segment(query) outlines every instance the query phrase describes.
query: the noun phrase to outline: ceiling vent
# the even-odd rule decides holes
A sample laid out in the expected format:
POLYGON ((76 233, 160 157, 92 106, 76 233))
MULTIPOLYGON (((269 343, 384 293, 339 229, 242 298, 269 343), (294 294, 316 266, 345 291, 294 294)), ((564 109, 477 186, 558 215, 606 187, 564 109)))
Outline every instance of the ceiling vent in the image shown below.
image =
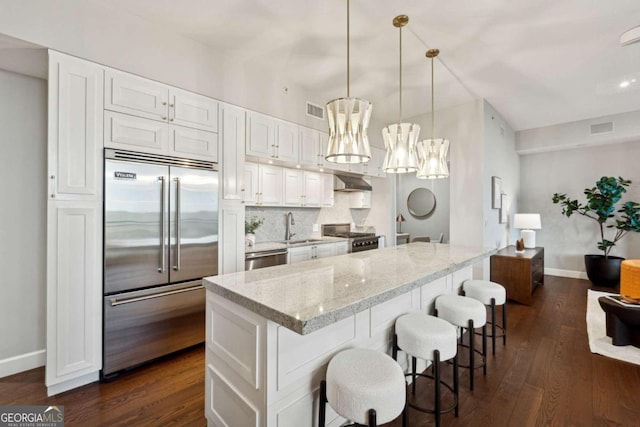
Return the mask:
POLYGON ((590 125, 590 136, 605 134, 614 132, 614 125, 612 121, 608 122, 600 123, 590 125))
POLYGON ((325 119, 324 110, 325 109, 321 107, 308 101, 306 103, 306 112, 307 116, 310 116, 316 118, 320 120, 324 120, 325 119))

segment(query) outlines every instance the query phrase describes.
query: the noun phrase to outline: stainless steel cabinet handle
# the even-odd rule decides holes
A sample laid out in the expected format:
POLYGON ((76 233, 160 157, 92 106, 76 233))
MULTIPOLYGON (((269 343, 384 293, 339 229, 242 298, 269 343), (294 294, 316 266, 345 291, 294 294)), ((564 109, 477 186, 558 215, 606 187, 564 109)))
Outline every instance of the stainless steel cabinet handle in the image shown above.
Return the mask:
POLYGON ((181 217, 180 213, 181 209, 180 182, 180 178, 176 176, 175 180, 176 184, 176 210, 175 214, 176 230, 176 262, 174 266, 174 270, 179 271, 181 267, 181 217))
POLYGON ((116 298, 111 298, 111 306, 116 306, 131 303, 162 297, 176 294, 186 292, 198 290, 203 288, 204 286, 200 284, 195 286, 176 290, 172 291, 162 292, 154 294, 138 297, 127 298, 119 300, 116 298))
POLYGON ((161 176, 157 178, 161 184, 161 207, 160 212, 161 244, 161 259, 160 268, 158 268, 158 273, 164 273, 166 269, 166 237, 165 214, 165 176, 161 176))

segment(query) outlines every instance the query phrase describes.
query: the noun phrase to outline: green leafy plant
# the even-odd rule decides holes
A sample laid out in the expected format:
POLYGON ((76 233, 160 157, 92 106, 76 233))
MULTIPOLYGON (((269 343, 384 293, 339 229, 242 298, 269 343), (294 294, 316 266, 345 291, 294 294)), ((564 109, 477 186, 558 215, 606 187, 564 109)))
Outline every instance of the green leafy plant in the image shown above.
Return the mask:
POLYGON ((582 215, 597 222, 600 229, 601 241, 598 242, 598 248, 604 252, 604 257, 608 258, 611 250, 616 244, 621 239, 630 231, 640 232, 640 204, 632 201, 627 201, 616 212, 616 205, 621 199, 631 181, 613 177, 603 177, 596 182, 596 187, 584 189, 584 193, 587 201, 584 205, 577 200, 569 198, 566 194, 555 193, 552 198, 553 203, 562 205, 562 214, 570 217, 575 213, 582 215), (605 228, 615 228, 616 232, 612 240, 605 239, 605 228))
POLYGON ((245 220, 245 234, 254 234, 257 229, 264 223, 264 219, 258 219, 258 218, 254 216, 249 221, 245 220))

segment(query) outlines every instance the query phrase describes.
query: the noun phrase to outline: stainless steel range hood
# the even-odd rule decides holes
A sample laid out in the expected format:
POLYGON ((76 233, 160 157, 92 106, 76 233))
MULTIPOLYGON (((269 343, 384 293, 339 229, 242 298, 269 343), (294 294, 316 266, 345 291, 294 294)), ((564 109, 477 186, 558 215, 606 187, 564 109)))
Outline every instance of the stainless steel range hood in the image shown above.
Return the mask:
POLYGON ((371 191, 372 189, 371 185, 366 182, 362 178, 358 177, 343 175, 334 175, 334 191, 342 191, 346 192, 361 191, 371 191))

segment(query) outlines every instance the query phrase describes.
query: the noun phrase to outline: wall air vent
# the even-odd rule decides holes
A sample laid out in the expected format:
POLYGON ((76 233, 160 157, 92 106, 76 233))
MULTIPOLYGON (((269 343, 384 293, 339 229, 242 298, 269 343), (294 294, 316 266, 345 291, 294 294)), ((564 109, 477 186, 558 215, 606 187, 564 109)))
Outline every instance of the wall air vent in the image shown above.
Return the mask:
POLYGON ((590 125, 590 134, 591 136, 603 134, 612 133, 614 132, 614 125, 612 121, 608 122, 600 123, 590 125))
POLYGON ((321 107, 308 101, 306 103, 306 114, 309 116, 316 118, 320 120, 324 120, 325 118, 324 108, 321 107))

